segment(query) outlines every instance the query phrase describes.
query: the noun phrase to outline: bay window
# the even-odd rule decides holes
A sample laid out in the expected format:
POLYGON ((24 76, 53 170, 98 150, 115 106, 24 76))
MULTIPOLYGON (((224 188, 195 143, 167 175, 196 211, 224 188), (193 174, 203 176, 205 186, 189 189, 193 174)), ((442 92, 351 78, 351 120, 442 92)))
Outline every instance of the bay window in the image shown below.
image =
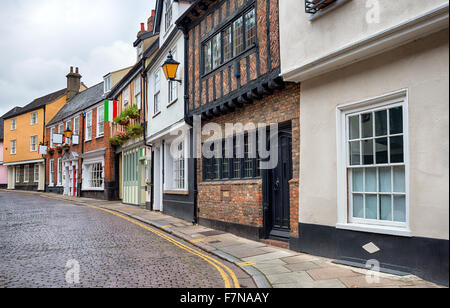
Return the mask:
POLYGON ((104 160, 96 159, 94 160, 87 160, 87 162, 83 164, 83 190, 104 190, 104 160))

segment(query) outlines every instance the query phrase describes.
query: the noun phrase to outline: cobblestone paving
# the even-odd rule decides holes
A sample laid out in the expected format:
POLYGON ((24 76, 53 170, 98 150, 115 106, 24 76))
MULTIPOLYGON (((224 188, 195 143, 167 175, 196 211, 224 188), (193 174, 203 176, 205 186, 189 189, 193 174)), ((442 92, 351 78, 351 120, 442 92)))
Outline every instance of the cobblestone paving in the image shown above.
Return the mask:
MULTIPOLYGON (((0 287, 141 287, 196 288, 224 288, 224 282, 218 271, 202 259, 185 251, 150 232, 120 218, 94 209, 61 201, 46 199, 34 195, 0 192, 0 287), (74 259, 80 263, 80 285, 70 285, 66 283, 67 261, 74 259)), ((246 281, 248 287, 253 287, 247 275, 235 266, 226 264, 234 270, 239 279, 246 281)))

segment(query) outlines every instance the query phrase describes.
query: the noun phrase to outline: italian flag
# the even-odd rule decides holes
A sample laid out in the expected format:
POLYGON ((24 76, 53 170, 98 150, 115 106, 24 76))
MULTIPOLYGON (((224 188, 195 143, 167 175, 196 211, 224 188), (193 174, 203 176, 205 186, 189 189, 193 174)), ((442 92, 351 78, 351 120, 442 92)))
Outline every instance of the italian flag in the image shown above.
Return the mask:
POLYGON ((112 122, 118 115, 118 101, 112 101, 106 100, 105 103, 104 108, 104 112, 105 122, 112 122))

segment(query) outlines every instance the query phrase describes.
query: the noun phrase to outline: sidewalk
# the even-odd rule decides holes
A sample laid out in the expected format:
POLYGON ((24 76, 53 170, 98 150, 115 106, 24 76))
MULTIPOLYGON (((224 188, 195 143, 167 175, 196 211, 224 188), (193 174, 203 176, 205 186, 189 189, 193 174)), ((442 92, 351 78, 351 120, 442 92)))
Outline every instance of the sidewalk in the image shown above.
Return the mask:
POLYGON ((259 288, 384 288, 435 288, 439 286, 411 275, 402 277, 380 273, 379 282, 370 284, 366 281, 366 270, 335 264, 330 259, 299 253, 238 237, 231 234, 199 226, 194 226, 190 223, 158 212, 152 212, 143 208, 117 203, 85 198, 75 198, 46 193, 45 195, 53 198, 70 201, 71 200, 97 206, 118 212, 162 230, 191 243, 199 248, 228 261, 236 264, 241 267, 252 277, 259 288))

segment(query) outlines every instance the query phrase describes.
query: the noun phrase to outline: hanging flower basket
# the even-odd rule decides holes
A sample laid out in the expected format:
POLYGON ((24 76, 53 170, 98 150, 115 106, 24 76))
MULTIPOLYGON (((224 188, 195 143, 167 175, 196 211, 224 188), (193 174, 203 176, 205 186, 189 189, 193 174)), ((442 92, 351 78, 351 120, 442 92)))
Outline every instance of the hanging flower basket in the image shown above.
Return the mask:
POLYGON ((63 149, 61 146, 57 146, 56 149, 56 150, 60 155, 62 153, 63 149))
POLYGON ((136 105, 134 105, 125 111, 126 115, 127 116, 131 119, 138 119, 140 117, 140 113, 136 105))
POLYGON ((50 154, 48 155, 53 156, 55 152, 55 149, 50 147, 47 149, 47 154, 50 154))
POLYGON ((128 117, 124 117, 120 119, 119 122, 120 125, 125 126, 129 124, 130 122, 130 118, 128 117))
POLYGON ((62 149, 66 152, 68 152, 70 149, 70 145, 68 144, 64 144, 62 147, 62 149))
POLYGON ((143 127, 140 125, 135 125, 130 127, 129 126, 128 131, 133 133, 136 136, 140 136, 143 132, 143 127))
POLYGON ((112 146, 118 146, 123 145, 123 143, 122 139, 119 138, 118 135, 116 136, 108 139, 112 146))

